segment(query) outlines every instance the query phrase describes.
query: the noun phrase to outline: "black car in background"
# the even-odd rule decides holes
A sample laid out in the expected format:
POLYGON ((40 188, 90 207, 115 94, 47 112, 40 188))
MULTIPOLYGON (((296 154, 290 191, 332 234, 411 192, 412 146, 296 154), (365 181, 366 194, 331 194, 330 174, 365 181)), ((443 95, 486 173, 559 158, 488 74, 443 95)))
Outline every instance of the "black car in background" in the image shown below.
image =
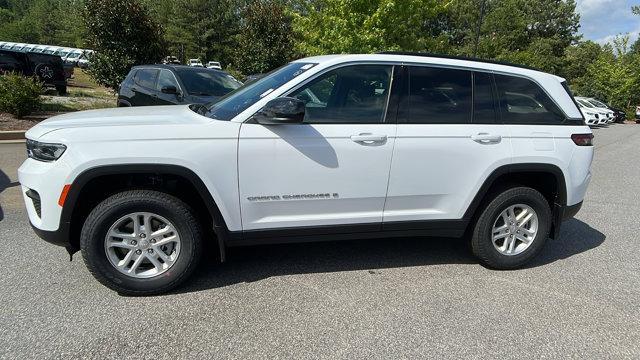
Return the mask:
POLYGON ((136 106, 182 104, 203 104, 213 101, 242 86, 240 82, 224 71, 204 68, 165 64, 159 65, 145 65, 133 67, 120 86, 117 103, 119 107, 128 106, 136 106))
POLYGON ((620 109, 609 106, 609 110, 610 108, 614 113, 614 121, 617 123, 624 123, 626 119, 626 112, 620 109))
POLYGON ((36 76, 46 86, 54 87, 61 95, 66 94, 67 90, 67 86, 65 72, 62 60, 59 56, 46 54, 5 50, 0 50, 0 74, 10 73, 13 72, 27 76, 36 76))

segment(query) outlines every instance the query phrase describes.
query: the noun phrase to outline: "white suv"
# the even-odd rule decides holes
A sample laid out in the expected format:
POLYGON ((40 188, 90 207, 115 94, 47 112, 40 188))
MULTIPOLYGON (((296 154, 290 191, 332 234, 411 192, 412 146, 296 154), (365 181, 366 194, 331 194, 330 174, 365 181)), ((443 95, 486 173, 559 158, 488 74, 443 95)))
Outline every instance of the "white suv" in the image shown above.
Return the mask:
POLYGON ((86 111, 56 116, 27 131, 29 157, 18 171, 31 224, 41 238, 66 247, 71 254, 80 249, 90 272, 105 285, 124 294, 151 294, 167 291, 182 282, 195 270, 205 242, 212 242, 224 261, 226 247, 299 241, 408 236, 469 237, 472 251, 484 265, 499 269, 519 268, 540 251, 548 237, 557 238, 562 220, 574 215, 580 208, 591 176, 592 135, 562 78, 527 68, 453 58, 388 53, 372 55, 336 55, 305 58, 288 64, 208 105, 141 107, 86 111))

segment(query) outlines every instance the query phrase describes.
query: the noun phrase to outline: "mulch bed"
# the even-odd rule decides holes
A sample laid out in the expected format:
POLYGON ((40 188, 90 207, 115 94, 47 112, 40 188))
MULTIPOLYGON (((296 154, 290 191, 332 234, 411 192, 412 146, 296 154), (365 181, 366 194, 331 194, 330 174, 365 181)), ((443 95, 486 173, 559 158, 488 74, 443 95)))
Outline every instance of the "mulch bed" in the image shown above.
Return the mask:
POLYGON ((27 130, 43 120, 53 116, 63 114, 60 112, 37 112, 30 115, 26 116, 22 118, 17 118, 11 114, 7 113, 0 113, 0 131, 19 130, 27 130))

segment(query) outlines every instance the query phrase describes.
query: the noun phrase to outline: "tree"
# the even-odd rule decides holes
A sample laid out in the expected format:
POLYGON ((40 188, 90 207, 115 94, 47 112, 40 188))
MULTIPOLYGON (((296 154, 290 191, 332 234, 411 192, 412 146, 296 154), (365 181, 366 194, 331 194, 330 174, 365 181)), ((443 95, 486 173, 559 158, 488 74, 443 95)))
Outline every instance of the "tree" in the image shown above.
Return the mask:
POLYGON ((137 0, 87 0, 85 8, 85 20, 89 45, 96 51, 89 71, 98 83, 116 89, 127 74, 132 66, 159 62, 164 55, 165 47, 162 29, 156 21, 150 17, 148 9, 137 0))
POLYGON ((294 17, 294 30, 299 37, 297 49, 299 53, 307 55, 334 53, 368 53, 386 50, 424 51, 437 51, 448 48, 445 39, 432 31, 438 16, 443 14, 446 2, 439 0, 319 0, 304 3, 294 17))
POLYGON ((237 37, 238 43, 236 55, 233 65, 240 71, 245 74, 263 73, 280 66, 291 60, 294 53, 294 42, 292 28, 292 17, 282 2, 271 0, 257 0, 247 5, 243 12, 242 25, 237 37))
POLYGON ((628 42, 628 36, 623 36, 615 39, 614 45, 608 44, 603 47, 601 52, 595 61, 588 65, 580 87, 576 90, 580 95, 596 97, 605 101, 616 107, 623 108, 628 108, 640 103, 640 55, 630 52, 621 52, 620 48, 625 46, 628 42))
POLYGON ((224 65, 229 64, 233 59, 237 43, 235 37, 238 34, 241 20, 240 11, 244 4, 245 0, 148 0, 155 14, 166 27, 166 38, 170 54, 182 57, 182 62, 191 57, 198 57, 204 60, 214 60, 219 61, 224 65))
POLYGON ((543 70, 557 73, 562 69, 564 52, 567 47, 578 40, 577 33, 579 25, 579 16, 575 10, 576 5, 574 0, 457 0, 449 8, 449 29, 452 45, 457 48, 454 52, 466 55, 475 55, 481 58, 504 60, 537 67, 543 70))

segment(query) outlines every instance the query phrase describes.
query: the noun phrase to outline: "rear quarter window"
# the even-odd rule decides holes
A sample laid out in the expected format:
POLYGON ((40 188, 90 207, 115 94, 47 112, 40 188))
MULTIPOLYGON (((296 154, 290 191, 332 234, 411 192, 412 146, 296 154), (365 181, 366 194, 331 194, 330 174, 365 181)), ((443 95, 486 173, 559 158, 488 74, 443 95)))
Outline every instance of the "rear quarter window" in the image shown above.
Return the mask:
POLYGON ((495 74, 495 81, 499 99, 502 122, 509 124, 559 124, 564 122, 565 116, 558 107, 542 89, 540 86, 531 80, 525 78, 513 76, 495 74))

